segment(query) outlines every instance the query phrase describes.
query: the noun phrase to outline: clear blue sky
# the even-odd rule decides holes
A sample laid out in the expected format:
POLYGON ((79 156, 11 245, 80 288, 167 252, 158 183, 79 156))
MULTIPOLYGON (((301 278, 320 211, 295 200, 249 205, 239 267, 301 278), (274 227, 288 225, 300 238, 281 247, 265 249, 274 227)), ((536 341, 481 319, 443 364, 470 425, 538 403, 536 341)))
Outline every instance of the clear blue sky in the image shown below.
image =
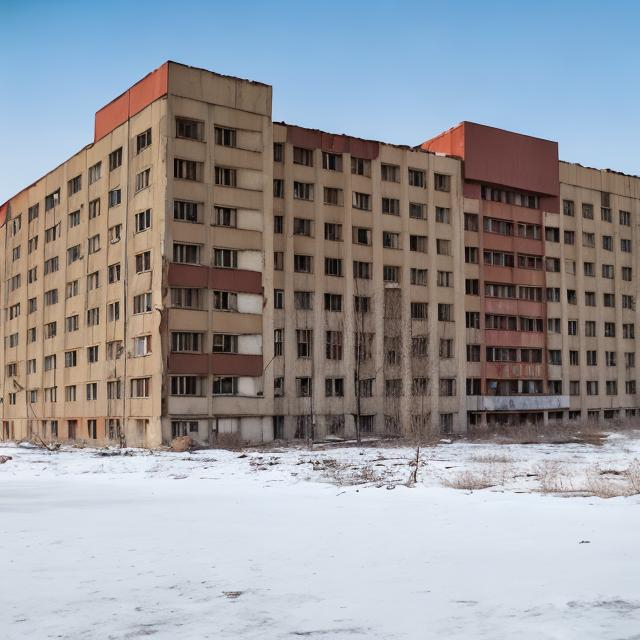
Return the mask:
POLYGON ((0 0, 0 203, 92 141, 94 112, 167 59, 273 84, 273 119, 402 144, 416 144, 462 120, 471 120, 559 141, 561 159, 640 175, 640 46, 638 38, 640 3, 633 0, 446 1, 279 1, 246 2, 140 0, 103 2, 0 0))

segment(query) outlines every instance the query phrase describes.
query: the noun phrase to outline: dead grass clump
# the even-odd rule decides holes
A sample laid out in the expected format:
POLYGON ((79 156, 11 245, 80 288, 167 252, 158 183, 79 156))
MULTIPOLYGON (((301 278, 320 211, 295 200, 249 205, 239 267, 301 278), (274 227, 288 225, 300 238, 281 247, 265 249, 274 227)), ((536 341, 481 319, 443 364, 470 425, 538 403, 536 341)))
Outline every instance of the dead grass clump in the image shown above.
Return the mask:
POLYGON ((573 491, 573 485, 566 469, 559 461, 549 461, 539 465, 536 469, 536 474, 538 478, 541 493, 560 493, 569 491, 573 491))
POLYGON ((314 465, 314 470, 322 472, 329 481, 339 486, 368 485, 366 484, 377 485, 387 481, 389 470, 383 467, 376 467, 370 464, 360 465, 344 464, 331 459, 330 464, 318 465, 314 465))
POLYGON ((607 499, 608 498, 626 496, 630 495, 630 486, 625 482, 621 482, 617 479, 608 478, 602 475, 601 470, 597 467, 592 467, 587 470, 586 478, 583 492, 588 495, 607 499))
POLYGON ((580 443, 599 445, 603 442, 606 436, 598 424, 590 421, 579 422, 575 421, 566 422, 556 421, 551 421, 546 423, 542 422, 499 425, 490 430, 486 428, 475 428, 468 434, 471 439, 481 441, 491 439, 500 443, 515 444, 557 444, 580 443))
POLYGON ((485 453, 483 454, 479 454, 471 457, 470 461, 477 463, 486 464, 509 464, 513 462, 512 458, 505 454, 497 453, 485 453))
POLYGON ((640 494, 640 460, 635 459, 624 473, 629 486, 630 490, 633 494, 640 494))
POLYGON ((218 433, 213 446, 216 448, 225 449, 234 451, 242 449, 244 444, 239 433, 218 433))
POLYGON ((469 491, 485 489, 495 485, 495 484, 485 472, 475 472, 468 470, 464 470, 449 478, 445 479, 443 483, 445 487, 461 490, 469 490, 469 491))

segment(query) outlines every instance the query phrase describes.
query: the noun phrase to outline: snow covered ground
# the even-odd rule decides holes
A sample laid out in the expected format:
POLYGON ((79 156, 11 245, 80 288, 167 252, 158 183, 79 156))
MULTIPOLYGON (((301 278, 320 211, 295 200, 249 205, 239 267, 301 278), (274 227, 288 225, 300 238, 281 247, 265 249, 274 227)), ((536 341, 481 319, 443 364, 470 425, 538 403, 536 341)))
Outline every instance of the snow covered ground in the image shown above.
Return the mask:
POLYGON ((176 639, 404 639, 640 639, 640 495, 604 499, 593 495, 630 494, 633 477, 624 473, 640 455, 640 433, 612 436, 602 445, 546 445, 444 444, 425 450, 418 486, 406 487, 413 451, 405 448, 353 448, 233 452, 214 450, 191 454, 134 452, 107 458, 90 449, 67 449, 56 453, 11 446, 0 447, 0 453, 14 458, 0 467, 0 638, 11 640, 60 638, 89 640, 176 639), (479 491, 450 487, 489 486, 479 491))

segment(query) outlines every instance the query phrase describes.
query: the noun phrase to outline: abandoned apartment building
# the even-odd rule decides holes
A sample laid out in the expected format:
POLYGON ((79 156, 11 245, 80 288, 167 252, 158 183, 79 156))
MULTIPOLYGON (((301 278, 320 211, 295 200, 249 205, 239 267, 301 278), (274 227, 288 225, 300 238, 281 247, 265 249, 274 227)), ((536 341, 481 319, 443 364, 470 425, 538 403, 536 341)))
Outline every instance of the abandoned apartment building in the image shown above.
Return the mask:
POLYGON ((2 263, 2 438, 79 439, 102 444, 123 439, 131 446, 155 446, 184 434, 206 443, 226 433, 252 443, 299 438, 352 437, 358 424, 360 434, 401 434, 405 425, 426 423, 438 433, 464 432, 469 426, 570 419, 599 420, 635 415, 638 405, 636 357, 637 223, 640 216, 640 178, 558 161, 558 143, 466 122, 411 148, 272 122, 272 87, 167 61, 95 114, 94 142, 0 206, 4 255, 2 263))

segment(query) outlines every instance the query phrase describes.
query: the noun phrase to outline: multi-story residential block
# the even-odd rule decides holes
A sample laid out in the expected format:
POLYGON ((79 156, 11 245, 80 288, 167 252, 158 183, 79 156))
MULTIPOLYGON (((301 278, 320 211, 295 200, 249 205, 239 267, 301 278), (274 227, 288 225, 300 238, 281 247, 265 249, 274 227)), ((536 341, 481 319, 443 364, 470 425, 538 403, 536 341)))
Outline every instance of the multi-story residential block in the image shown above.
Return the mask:
POLYGON ((94 142, 0 207, 1 233, 5 248, 0 277, 2 288, 2 438, 40 437, 153 446, 185 434, 207 443, 229 433, 249 442, 362 434, 400 434, 425 423, 438 432, 464 432, 467 427, 530 420, 605 419, 637 413, 636 310, 638 259, 634 241, 640 212, 640 178, 559 162, 557 143, 466 122, 413 148, 321 132, 271 121, 271 87, 168 62, 96 113, 94 142))

